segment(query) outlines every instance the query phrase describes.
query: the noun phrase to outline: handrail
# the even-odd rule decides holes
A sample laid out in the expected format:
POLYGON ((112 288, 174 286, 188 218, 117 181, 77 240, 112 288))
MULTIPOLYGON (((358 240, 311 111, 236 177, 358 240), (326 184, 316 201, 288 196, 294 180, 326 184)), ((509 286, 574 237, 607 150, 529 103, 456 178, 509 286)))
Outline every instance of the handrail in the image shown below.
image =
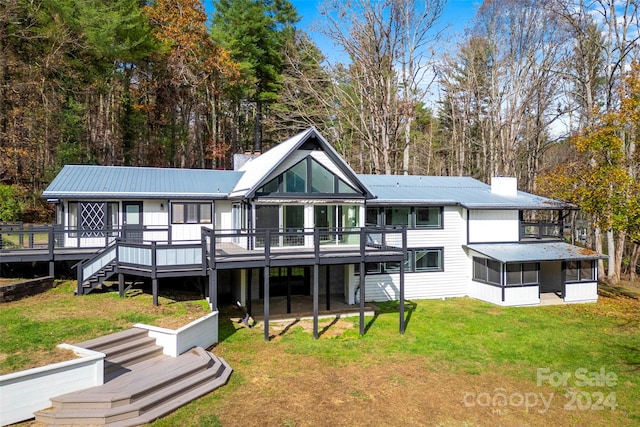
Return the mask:
POLYGON ((77 295, 81 295, 82 291, 82 285, 85 281, 90 279, 93 275, 97 274, 100 270, 113 261, 117 259, 117 246, 118 240, 116 239, 98 252, 92 257, 87 260, 81 261, 76 264, 77 268, 77 295), (88 270, 88 267, 97 267, 92 270, 88 270), (113 251, 113 255, 111 255, 112 249, 113 251), (104 262, 106 257, 108 260, 104 262))

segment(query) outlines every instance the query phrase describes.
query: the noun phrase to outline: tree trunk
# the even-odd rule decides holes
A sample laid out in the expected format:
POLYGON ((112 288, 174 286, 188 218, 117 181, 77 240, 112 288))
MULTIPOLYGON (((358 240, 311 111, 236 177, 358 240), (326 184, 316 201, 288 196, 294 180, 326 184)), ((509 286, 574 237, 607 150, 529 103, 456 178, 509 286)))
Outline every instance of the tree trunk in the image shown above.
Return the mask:
MULTIPOLYGON (((594 234, 595 246, 595 251, 600 254, 603 252, 602 238, 602 234, 600 228, 596 225, 594 234)), ((598 281, 606 281, 606 275, 604 267, 604 263, 603 259, 598 259, 598 281)))
POLYGON ((630 281, 635 283, 636 279, 638 263, 640 256, 640 244, 635 243, 633 246, 632 253, 630 259, 630 281))
POLYGON ((618 233, 616 245, 616 262, 615 266, 616 284, 621 279, 622 265, 623 255, 625 247, 626 239, 626 232, 622 231, 618 233))
POLYGON ((256 102, 256 108, 254 126, 254 143, 253 148, 254 152, 262 152, 262 107, 263 109, 262 101, 258 100, 256 102))
POLYGON ((619 278, 616 273, 616 269, 617 261, 616 262, 617 254, 615 241, 613 229, 612 231, 611 229, 606 232, 607 239, 608 253, 607 280, 609 284, 614 285, 619 282, 619 278))

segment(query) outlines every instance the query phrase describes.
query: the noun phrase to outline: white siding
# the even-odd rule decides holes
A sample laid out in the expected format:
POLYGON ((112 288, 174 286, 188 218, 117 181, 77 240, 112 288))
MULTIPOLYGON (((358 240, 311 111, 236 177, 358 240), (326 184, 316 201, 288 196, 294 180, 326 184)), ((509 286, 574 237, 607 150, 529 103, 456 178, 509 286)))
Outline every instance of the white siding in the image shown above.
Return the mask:
POLYGON ((234 226, 233 222, 232 205, 231 201, 216 201, 214 206, 215 214, 215 230, 231 230, 234 226))
POLYGON ((505 306, 536 305, 540 303, 538 286, 514 287, 510 287, 504 288, 505 301, 501 301, 503 288, 473 281, 471 281, 469 296, 481 300, 495 304, 505 306))
POLYGON ((167 200, 143 200, 143 225, 150 231, 145 231, 143 239, 146 241, 168 241, 169 209, 169 205, 167 200))
POLYGON ((469 296, 483 301, 489 302, 494 304, 503 305, 502 298, 502 290, 500 287, 494 286, 479 282, 471 281, 469 288, 469 296))
POLYGON ((505 301, 503 305, 513 306, 518 305, 536 305, 540 304, 539 291, 539 286, 527 286, 525 287, 509 287, 505 288, 505 301))
POLYGON ((597 292, 597 282, 583 282, 581 283, 569 283, 565 285, 565 295, 564 302, 593 302, 597 301, 598 297, 597 292))
MULTIPOLYGON (((425 229, 407 230, 408 248, 444 248, 443 272, 405 273, 405 299, 420 299, 454 297, 466 296, 468 292, 468 284, 470 272, 470 261, 462 247, 464 240, 466 224, 460 207, 445 207, 443 214, 444 229, 425 229)), ((380 301, 398 299, 399 293, 399 274, 372 274, 365 277, 366 289, 365 300, 370 301, 380 301)))
POLYGON ((519 214, 517 210, 469 210, 469 242, 474 243, 499 242, 515 242, 519 241, 519 214))

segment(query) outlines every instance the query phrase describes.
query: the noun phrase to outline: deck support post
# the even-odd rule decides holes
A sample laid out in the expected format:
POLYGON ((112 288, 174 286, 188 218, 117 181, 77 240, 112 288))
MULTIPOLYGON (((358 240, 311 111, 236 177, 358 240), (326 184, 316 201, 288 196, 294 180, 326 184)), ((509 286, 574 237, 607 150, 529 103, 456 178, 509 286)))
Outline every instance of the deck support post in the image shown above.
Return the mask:
POLYGON ((218 292, 217 289, 217 269, 209 269, 208 280, 209 278, 209 284, 208 282, 209 287, 208 291, 209 295, 209 303, 212 311, 216 311, 218 309, 217 304, 217 296, 218 292))
POLYGON ((153 304, 154 306, 158 306, 159 305, 158 300, 158 279, 154 277, 153 279, 152 277, 152 286, 153 304))
POLYGON ((125 291, 125 285, 124 274, 120 273, 118 273, 118 285, 119 295, 121 298, 124 297, 125 291))
POLYGON ((400 267, 399 300, 399 313, 400 317, 399 330, 400 334, 404 334, 405 330, 405 303, 404 299, 405 295, 405 262, 407 255, 407 241, 406 228, 403 228, 402 235, 402 250, 403 258, 400 263, 400 267))
POLYGON ((158 306, 158 290, 157 267, 157 242, 153 241, 151 244, 151 270, 152 284, 153 302, 154 306, 158 306))
POLYGON ((286 279, 287 287, 287 292, 286 309, 287 314, 291 314, 291 274, 292 270, 289 266, 287 269, 287 275, 286 279))
POLYGON ((319 275, 320 253, 320 236, 318 228, 314 228, 314 254, 315 256, 313 268, 313 335, 314 339, 318 339, 318 316, 319 294, 319 275))
POLYGON ((330 266, 327 264, 325 267, 325 281, 326 303, 326 310, 329 311, 331 310, 330 295, 330 266))
POLYGON ((364 335, 365 331, 364 317, 365 295, 365 277, 366 273, 365 260, 365 246, 366 236, 363 228, 362 227, 360 237, 360 247, 359 286, 359 329, 360 335, 364 335))
POLYGON ((49 263, 49 276, 55 277, 55 265, 54 261, 55 257, 54 253, 55 245, 55 235, 54 230, 55 226, 53 225, 48 228, 48 241, 49 263))
POLYGON ((83 261, 80 261, 77 265, 77 284, 76 295, 79 296, 83 295, 83 289, 82 285, 83 279, 83 270, 82 272, 83 266, 83 261))
POLYGON ((247 281, 246 300, 247 298, 246 305, 247 311, 251 316, 252 314, 252 282, 253 268, 248 268, 247 271, 247 281))
POLYGON ((270 341, 269 326, 269 289, 270 267, 270 255, 271 237, 270 232, 267 228, 265 238, 265 262, 263 279, 264 293, 264 321, 264 337, 265 341, 270 341))
POLYGON ((270 267, 265 265, 264 270, 264 279, 263 277, 264 285, 264 314, 263 312, 264 318, 264 337, 265 341, 270 341, 269 328, 269 275, 270 277, 269 271, 270 267))
POLYGON ((319 310, 318 312, 319 298, 319 267, 318 263, 314 263, 313 270, 313 335, 314 339, 318 339, 318 318, 319 310))

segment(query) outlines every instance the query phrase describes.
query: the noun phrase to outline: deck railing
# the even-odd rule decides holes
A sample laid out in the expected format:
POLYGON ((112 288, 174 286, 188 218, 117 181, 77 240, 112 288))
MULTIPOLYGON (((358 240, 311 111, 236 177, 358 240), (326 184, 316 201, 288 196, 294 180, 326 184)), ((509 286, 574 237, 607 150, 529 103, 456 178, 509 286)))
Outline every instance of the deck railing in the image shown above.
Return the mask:
MULTIPOLYGON (((106 247, 118 238, 126 237, 126 229, 117 228, 84 229, 76 227, 67 227, 60 225, 25 225, 21 223, 11 224, 2 223, 0 227, 0 250, 4 251, 21 250, 47 250, 52 251, 56 249, 70 248, 97 249, 106 247)), ((142 240, 165 241, 171 243, 169 226, 144 226, 142 230, 142 240)))
POLYGON ((345 228, 289 230, 269 229, 252 231, 244 230, 218 230, 202 229, 203 243, 206 250, 205 256, 209 258, 230 260, 234 258, 241 258, 250 255, 259 255, 268 256, 275 255, 282 256, 289 255, 294 256, 306 252, 313 252, 316 257, 329 253, 334 256, 361 250, 365 254, 369 251, 384 249, 402 251, 403 242, 403 236, 406 232, 405 228, 354 227, 345 228))

